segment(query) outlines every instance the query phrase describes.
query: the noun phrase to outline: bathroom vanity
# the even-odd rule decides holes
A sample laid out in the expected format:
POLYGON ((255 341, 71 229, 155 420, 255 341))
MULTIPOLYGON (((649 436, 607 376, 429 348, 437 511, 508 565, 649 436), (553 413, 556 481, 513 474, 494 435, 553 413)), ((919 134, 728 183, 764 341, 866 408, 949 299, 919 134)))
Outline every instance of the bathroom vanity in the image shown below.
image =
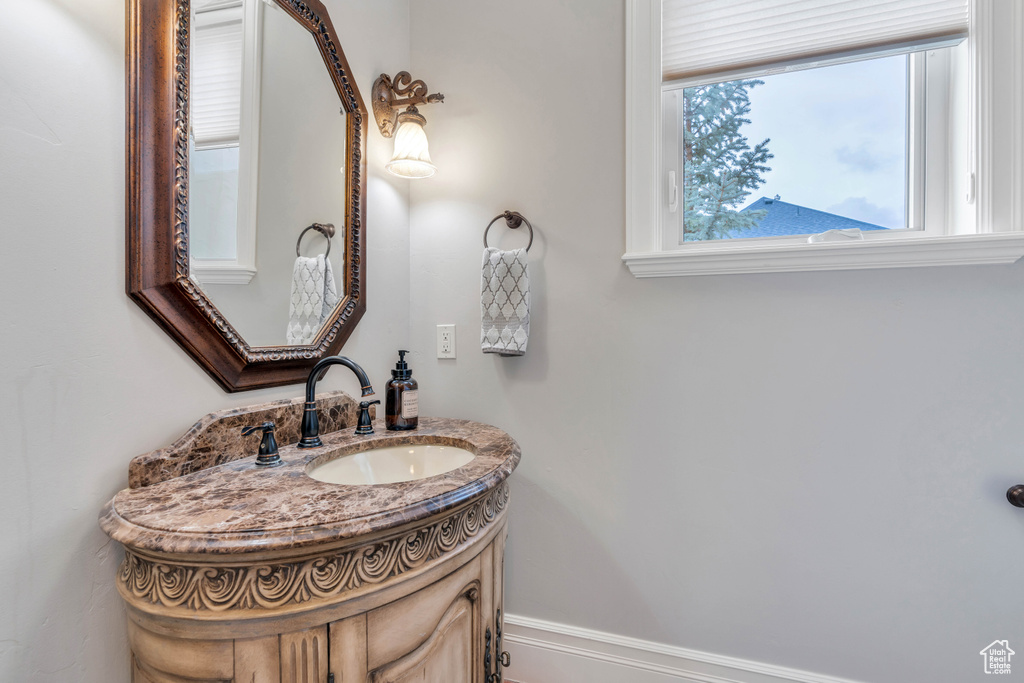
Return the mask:
POLYGON ((125 547, 125 558, 117 576, 118 589, 126 602, 133 682, 234 681, 249 683, 405 682, 492 683, 502 680, 501 624, 504 546, 509 493, 507 480, 521 456, 515 440, 493 426, 461 420, 422 417, 416 431, 387 432, 379 419, 371 436, 354 436, 355 406, 351 398, 338 392, 320 397, 322 448, 296 449, 301 400, 285 401, 208 415, 173 446, 135 459, 130 468, 130 487, 117 494, 100 515, 102 529, 125 547), (371 484, 339 484, 313 479, 308 472, 338 458, 400 445, 413 451, 425 444, 470 452, 470 462, 443 473, 411 481, 371 484), (239 437, 241 426, 276 421, 282 466, 257 469, 254 456, 259 437, 239 437))
MULTIPOLYGON (((501 681, 502 572, 509 476, 519 460, 519 446, 500 429, 466 421, 421 418, 415 430, 388 433, 379 419, 373 435, 355 436, 356 406, 350 396, 321 395, 311 416, 301 398, 208 415, 172 446, 133 459, 128 484, 104 509, 100 526, 126 549, 116 584, 127 605, 133 681, 151 683, 215 681, 313 683, 428 681, 494 683, 501 681), (309 476, 311 470, 358 451, 397 464, 386 481, 357 478, 334 483, 332 473, 309 476), (395 447, 463 449, 448 465, 417 474, 417 453, 379 452, 395 447), (244 426, 269 433, 273 421, 282 465, 257 468, 258 435, 241 436, 244 426)), ((322 0, 249 0, 237 3, 198 3, 187 0, 127 0, 126 81, 126 289, 130 297, 228 392, 307 382, 312 400, 318 364, 334 359, 366 310, 366 173, 368 114, 330 16, 322 0), (298 259, 315 260, 324 291, 322 310, 293 315, 290 305, 298 259), (218 89, 212 45, 224 31, 240 44, 241 95, 231 88, 218 89), (224 116, 238 127, 221 136, 197 112, 236 99, 224 116), (326 275, 328 252, 340 276, 326 275), (259 270, 259 287, 247 286, 259 270)))

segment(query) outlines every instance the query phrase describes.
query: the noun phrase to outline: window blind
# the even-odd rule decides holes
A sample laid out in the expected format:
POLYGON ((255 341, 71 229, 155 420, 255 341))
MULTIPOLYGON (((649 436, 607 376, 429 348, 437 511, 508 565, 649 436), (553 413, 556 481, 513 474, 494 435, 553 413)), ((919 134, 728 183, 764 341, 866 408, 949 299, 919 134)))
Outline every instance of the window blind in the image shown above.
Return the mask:
POLYGON ((237 143, 239 139, 243 50, 243 25, 240 7, 196 13, 193 36, 191 95, 192 131, 197 150, 237 143))
POLYGON ((662 52, 663 80, 698 79, 707 82, 707 76, 881 50, 906 51, 956 44, 968 36, 968 1, 962 0, 662 0, 662 52))

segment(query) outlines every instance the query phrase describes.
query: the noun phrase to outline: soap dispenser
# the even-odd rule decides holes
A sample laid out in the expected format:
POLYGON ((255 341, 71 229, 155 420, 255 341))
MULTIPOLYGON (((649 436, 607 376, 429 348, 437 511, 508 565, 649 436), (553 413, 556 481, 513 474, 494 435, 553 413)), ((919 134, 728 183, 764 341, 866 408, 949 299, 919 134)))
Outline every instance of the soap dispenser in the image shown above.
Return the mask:
POLYGON ((392 373, 392 379, 387 383, 386 388, 385 423, 388 430, 411 430, 416 428, 418 424, 418 382, 412 378, 412 372, 405 360, 406 350, 398 350, 400 359, 392 373))

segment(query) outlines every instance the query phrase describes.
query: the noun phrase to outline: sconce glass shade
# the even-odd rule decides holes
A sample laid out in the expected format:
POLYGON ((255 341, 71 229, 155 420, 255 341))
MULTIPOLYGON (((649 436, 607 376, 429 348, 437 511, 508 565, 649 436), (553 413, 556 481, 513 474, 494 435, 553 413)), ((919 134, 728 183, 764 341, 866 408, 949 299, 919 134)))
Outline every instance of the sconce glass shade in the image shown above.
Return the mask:
POLYGON ((404 120, 400 117, 400 124, 394 135, 395 144, 393 157, 385 166, 386 170, 394 175, 406 178, 424 178, 432 176, 436 170, 430 159, 426 134, 421 123, 410 118, 404 120))

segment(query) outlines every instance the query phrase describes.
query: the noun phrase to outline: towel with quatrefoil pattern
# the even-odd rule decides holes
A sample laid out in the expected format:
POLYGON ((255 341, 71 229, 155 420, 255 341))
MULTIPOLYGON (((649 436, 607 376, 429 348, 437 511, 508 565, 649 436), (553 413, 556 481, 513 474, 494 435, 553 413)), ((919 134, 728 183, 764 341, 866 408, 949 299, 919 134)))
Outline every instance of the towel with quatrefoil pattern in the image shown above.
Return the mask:
POLYGON ((526 249, 503 250, 489 247, 484 249, 482 269, 481 302, 482 321, 481 344, 483 353, 496 353, 503 356, 519 356, 525 353, 529 336, 530 318, 530 292, 527 253, 526 249))
POLYGON ((288 326, 286 338, 289 345, 307 345, 312 343, 339 301, 337 287, 330 261, 325 254, 314 257, 298 257, 294 263, 288 326))

